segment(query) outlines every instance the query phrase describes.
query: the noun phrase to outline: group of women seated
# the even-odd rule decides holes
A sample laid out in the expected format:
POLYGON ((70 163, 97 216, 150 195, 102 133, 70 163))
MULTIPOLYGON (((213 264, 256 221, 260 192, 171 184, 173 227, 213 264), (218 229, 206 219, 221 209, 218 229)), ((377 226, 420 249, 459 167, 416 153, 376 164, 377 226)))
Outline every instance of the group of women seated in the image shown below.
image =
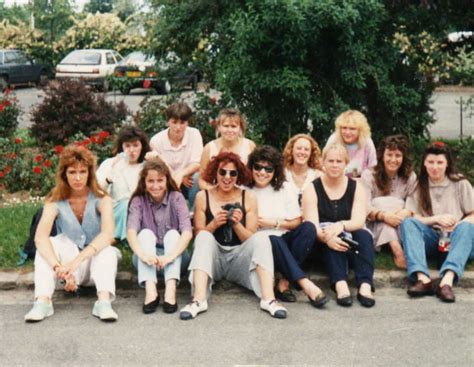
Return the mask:
POLYGON ((316 141, 309 135, 299 134, 289 139, 282 153, 270 145, 258 146, 244 136, 247 121, 237 109, 224 109, 219 115, 216 127, 217 138, 204 147, 198 130, 189 126, 193 112, 185 103, 176 103, 167 108, 168 128, 154 136, 149 145, 147 136, 136 126, 125 126, 118 134, 114 157, 103 162, 96 172, 96 158, 84 147, 69 145, 60 156, 55 186, 48 196, 35 238, 37 249, 35 261, 35 304, 25 317, 25 321, 39 321, 53 314, 52 297, 57 279, 63 282, 65 291, 74 291, 81 285, 96 285, 98 299, 91 314, 104 321, 114 321, 118 317, 111 305, 115 292, 115 279, 120 252, 113 244, 126 238, 134 254, 133 262, 138 272, 138 284, 146 290, 142 311, 147 314, 155 312, 161 300, 157 285, 159 277, 164 278, 163 312, 173 313, 178 310, 176 287, 188 270, 192 299, 179 313, 181 319, 190 320, 208 309, 208 300, 214 284, 223 279, 236 283, 254 292, 260 300, 260 308, 276 318, 286 318, 288 310, 279 302, 296 302, 295 290, 302 291, 312 307, 323 308, 330 298, 306 275, 303 264, 313 261, 315 255, 322 258, 339 306, 348 307, 354 303, 348 283, 349 268, 354 270, 358 301, 364 308, 376 305, 373 293, 374 253, 386 244, 392 252, 396 266, 407 269, 411 282, 407 293, 413 297, 436 294, 443 302, 454 302, 453 284, 461 278, 466 262, 474 256, 474 208, 472 186, 464 176, 456 172, 450 148, 440 141, 426 146, 418 178, 413 171, 408 140, 400 135, 385 137, 375 150, 367 120, 362 113, 354 110, 344 112, 336 120, 334 133, 321 153, 316 141), (438 256, 440 267, 440 281, 434 282, 430 277, 426 258, 438 256), (49 237, 55 222, 58 235, 49 237), (188 249, 194 234, 192 257, 188 249))

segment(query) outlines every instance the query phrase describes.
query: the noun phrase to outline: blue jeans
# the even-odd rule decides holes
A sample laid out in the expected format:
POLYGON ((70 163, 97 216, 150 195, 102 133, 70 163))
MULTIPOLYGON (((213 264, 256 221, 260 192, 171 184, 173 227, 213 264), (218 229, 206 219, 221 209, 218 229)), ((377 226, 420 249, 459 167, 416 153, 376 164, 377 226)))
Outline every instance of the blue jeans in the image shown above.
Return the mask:
MULTIPOLYGON (((407 218, 400 224, 401 236, 407 261, 408 276, 412 281, 416 281, 416 273, 421 272, 429 277, 429 272, 427 264, 427 257, 435 257, 438 253, 438 242, 440 237, 440 233, 429 226, 414 218, 407 218)), ((474 237, 474 225, 467 222, 461 222, 455 228, 450 237, 451 241, 448 254, 440 269, 440 275, 444 276, 445 272, 449 270, 455 272, 457 282, 461 277, 467 261, 472 251, 472 244, 474 237)))
POLYGON ((181 192, 188 201, 188 206, 191 212, 192 211, 194 210, 195 195, 199 192, 199 184, 198 186, 199 178, 199 172, 197 172, 192 175, 193 181, 193 187, 189 188, 182 184, 180 187, 181 192))
MULTIPOLYGON (((133 257, 133 263, 138 272, 138 282, 140 287, 144 287, 145 282, 149 280, 157 283, 157 276, 159 275, 164 277, 165 281, 172 279, 180 280, 181 274, 185 273, 190 261, 190 257, 186 250, 172 262, 165 266, 164 270, 157 271, 156 266, 150 266, 143 262, 135 255, 133 257)), ((148 254, 155 254, 159 256, 165 255, 171 253, 177 245, 180 236, 179 232, 175 230, 171 230, 166 233, 164 237, 164 247, 156 247, 156 236, 150 229, 142 229, 138 235, 138 240, 143 250, 148 254)))

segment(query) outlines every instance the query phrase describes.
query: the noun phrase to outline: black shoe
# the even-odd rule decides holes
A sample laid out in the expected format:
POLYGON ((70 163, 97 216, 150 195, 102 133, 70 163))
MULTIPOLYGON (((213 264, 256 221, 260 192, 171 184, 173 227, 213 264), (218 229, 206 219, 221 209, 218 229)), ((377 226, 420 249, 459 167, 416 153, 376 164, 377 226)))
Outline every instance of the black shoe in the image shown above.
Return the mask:
POLYGON ((336 296, 336 301, 338 305, 345 307, 349 307, 352 306, 353 301, 352 300, 352 296, 350 295, 340 298, 337 298, 336 296))
POLYGON ((170 314, 176 312, 178 308, 178 306, 177 301, 175 304, 171 304, 165 301, 163 303, 163 311, 166 313, 170 314))
POLYGON ((360 304, 365 307, 369 308, 374 306, 375 304, 375 299, 367 297, 364 296, 359 293, 357 294, 357 298, 360 304))
POLYGON ((312 299, 308 296, 309 301, 312 306, 316 308, 322 308, 329 300, 329 298, 323 293, 325 292, 322 292, 315 297, 315 299, 312 299))
POLYGON ((283 302, 287 302, 291 303, 296 302, 296 297, 290 289, 287 289, 282 292, 277 289, 279 288, 275 288, 274 292, 275 294, 276 299, 277 299, 283 302))
POLYGON ((160 300, 160 296, 158 295, 155 300, 147 304, 143 304, 142 311, 143 309, 143 313, 148 314, 153 313, 157 310, 160 300))

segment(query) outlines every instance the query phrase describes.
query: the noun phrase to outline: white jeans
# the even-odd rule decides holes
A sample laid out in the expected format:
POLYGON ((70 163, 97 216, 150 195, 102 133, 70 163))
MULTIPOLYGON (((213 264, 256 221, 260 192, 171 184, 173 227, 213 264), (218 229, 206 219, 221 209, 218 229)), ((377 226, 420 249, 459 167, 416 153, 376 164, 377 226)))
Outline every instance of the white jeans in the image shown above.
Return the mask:
MULTIPOLYGON (((120 252, 116 247, 108 246, 96 254, 91 258, 81 263, 74 273, 77 285, 95 285, 98 292, 105 291, 109 292, 114 299, 115 297, 115 280, 117 272, 117 264, 121 256, 120 252)), ((35 258, 35 269, 34 273, 35 293, 35 298, 40 297, 47 297, 51 298, 54 292, 57 278, 55 272, 37 250, 35 258)), ((53 248, 59 261, 63 264, 70 262, 80 253, 79 249, 65 234, 61 234, 50 238, 53 248)))

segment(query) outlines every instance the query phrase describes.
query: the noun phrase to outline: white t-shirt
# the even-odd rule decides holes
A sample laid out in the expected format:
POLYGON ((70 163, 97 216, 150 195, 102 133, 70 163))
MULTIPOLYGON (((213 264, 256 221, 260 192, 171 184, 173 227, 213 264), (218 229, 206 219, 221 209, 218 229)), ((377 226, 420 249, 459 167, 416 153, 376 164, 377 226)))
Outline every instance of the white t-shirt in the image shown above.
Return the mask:
MULTIPOLYGON (((255 195, 257 199, 258 211, 259 217, 268 218, 272 218, 280 220, 291 220, 300 217, 301 214, 297 199, 291 190, 287 182, 285 182, 280 190, 277 191, 270 185, 264 188, 259 188, 255 187, 250 189, 255 195)), ((263 229, 273 235, 281 235, 287 231, 283 229, 263 229)))

